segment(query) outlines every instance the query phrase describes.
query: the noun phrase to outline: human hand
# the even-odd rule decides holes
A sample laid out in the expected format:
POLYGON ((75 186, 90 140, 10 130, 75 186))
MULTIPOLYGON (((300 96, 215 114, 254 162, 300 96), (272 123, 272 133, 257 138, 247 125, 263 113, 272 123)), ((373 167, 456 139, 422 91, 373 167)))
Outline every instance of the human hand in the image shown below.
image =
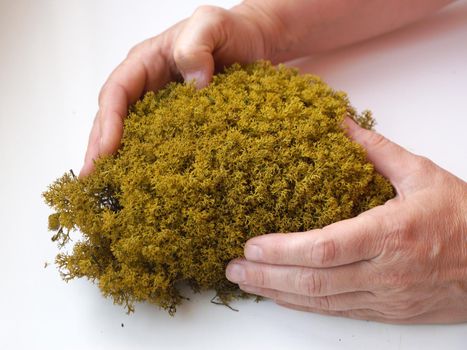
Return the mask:
POLYGON ((235 63, 247 63, 260 59, 268 59, 274 63, 281 62, 349 44, 393 30, 431 13, 452 0, 427 0, 418 6, 404 6, 405 0, 388 2, 380 1, 384 6, 368 2, 352 2, 341 0, 323 2, 317 1, 246 0, 230 10, 209 6, 199 7, 191 17, 178 23, 166 31, 135 46, 124 61, 112 72, 99 95, 99 106, 89 138, 84 164, 79 176, 89 175, 94 166, 93 161, 100 156, 111 154, 118 149, 123 132, 123 120, 127 113, 128 107, 149 90, 155 91, 174 80, 195 80, 198 87, 208 85, 214 71, 235 63))
POLYGON ((262 59, 271 59, 271 49, 274 25, 260 4, 242 4, 230 10, 209 6, 199 7, 190 18, 180 22, 158 36, 146 40, 132 48, 124 61, 112 72, 99 95, 99 106, 89 138, 84 164, 79 176, 87 176, 94 167, 93 161, 100 156, 113 153, 118 149, 123 132, 123 119, 127 114, 128 106, 136 101, 146 91, 159 89, 169 82, 182 78, 186 81, 194 80, 199 88, 206 86, 211 79, 214 71, 235 63, 247 63, 262 59))
POLYGON ((456 177, 425 158, 417 156, 377 134, 359 127, 353 122, 347 119, 346 126, 349 136, 366 148, 369 159, 380 173, 389 179, 397 191, 397 196, 381 206, 376 207, 354 218, 338 222, 323 228, 307 232, 283 234, 270 234, 250 239, 245 246, 245 259, 236 259, 229 264, 226 271, 227 278, 246 292, 273 299, 280 305, 295 309, 331 315, 393 323, 451 323, 467 321, 467 183, 456 177))

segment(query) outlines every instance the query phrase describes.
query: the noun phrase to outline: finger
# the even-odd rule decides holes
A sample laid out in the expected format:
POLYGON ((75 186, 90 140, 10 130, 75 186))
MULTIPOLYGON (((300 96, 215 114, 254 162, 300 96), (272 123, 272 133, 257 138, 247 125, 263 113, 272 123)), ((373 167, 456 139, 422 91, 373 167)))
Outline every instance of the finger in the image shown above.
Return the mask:
POLYGON ((318 297, 313 297, 264 288, 247 285, 240 285, 240 288, 247 293, 258 295, 278 301, 296 305, 299 306, 314 308, 326 311, 342 311, 367 308, 374 304, 375 300, 374 294, 367 292, 360 292, 344 293, 333 295, 318 297))
POLYGON ((397 320, 390 320, 381 312, 370 309, 357 309, 341 311, 325 310, 317 308, 298 305, 280 301, 276 301, 277 304, 283 307, 295 310, 300 311, 310 312, 323 315, 349 318, 361 320, 371 320, 375 321, 384 322, 397 323, 397 320))
POLYGON ((249 262, 243 259, 236 259, 229 263, 226 270, 226 277, 232 282, 239 284, 272 289, 297 294, 316 297, 332 295, 341 293, 370 290, 370 282, 373 271, 369 268, 365 262, 325 269, 316 269, 293 266, 284 266, 264 264, 249 262))
POLYGON ((202 6, 197 9, 184 26, 175 43, 173 55, 175 64, 186 81, 194 80, 198 88, 204 87, 209 83, 216 68, 221 69, 234 63, 247 63, 264 57, 264 49, 258 28, 253 28, 251 23, 237 13, 213 6, 202 6))
POLYGON ((284 234, 270 234, 254 237, 245 243, 244 255, 247 260, 270 264, 300 266, 320 268, 344 265, 360 261, 370 260, 379 255, 383 249, 385 237, 396 230, 398 226, 393 219, 396 215, 396 207, 389 203, 387 205, 374 208, 354 218, 337 222, 320 229, 310 231, 284 234))
POLYGON ((467 319, 465 312, 462 308, 449 308, 451 309, 436 310, 418 315, 405 319, 397 319, 390 322, 396 323, 413 324, 446 324, 465 323, 467 319))
POLYGON ((368 320, 392 324, 425 324, 456 323, 465 322, 465 316, 460 314, 463 312, 458 310, 438 310, 410 317, 399 317, 396 315, 389 315, 373 309, 364 308, 360 308, 349 310, 328 310, 317 307, 296 304, 281 300, 274 300, 279 305, 291 309, 299 311, 310 312, 323 315, 342 317, 363 320, 368 320))
POLYGON ((391 181, 396 188, 398 193, 400 193, 400 186, 403 182, 405 178, 413 172, 414 166, 417 156, 411 153, 402 147, 392 142, 376 132, 362 128, 350 118, 344 119, 344 126, 350 138, 365 148, 368 160, 374 164, 376 170, 391 181))
POLYGON ((97 158, 99 154, 100 136, 100 124, 98 121, 98 113, 96 113, 91 131, 88 142, 87 150, 85 155, 84 164, 80 172, 79 177, 83 177, 89 175, 93 168, 93 159, 97 158))
POLYGON ((143 93, 148 78, 146 69, 143 62, 140 58, 128 58, 116 68, 102 88, 99 97, 99 120, 101 133, 100 138, 100 155, 110 154, 116 151, 119 145, 123 130, 123 120, 127 114, 129 104, 134 103, 143 93))
POLYGON ((173 54, 175 63, 182 75, 185 81, 195 81, 198 88, 205 87, 210 81, 214 72, 215 68, 213 53, 225 40, 225 21, 228 17, 224 9, 211 6, 202 6, 196 10, 190 18, 177 38, 174 48, 173 54))
POLYGON ((164 54, 160 50, 158 43, 164 40, 162 36, 146 41, 139 45, 137 50, 133 49, 129 55, 111 74, 101 90, 99 97, 99 107, 98 116, 91 132, 85 163, 81 172, 83 176, 89 174, 93 167, 93 160, 102 155, 112 154, 118 149, 123 132, 123 119, 127 116, 128 106, 142 96, 145 91, 158 89, 174 78, 175 74, 164 54))
MULTIPOLYGON (((91 133, 83 167, 80 174, 87 175, 93 170, 93 163, 99 156, 111 154, 118 149, 123 132, 123 120, 127 113, 128 106, 136 94, 136 90, 143 87, 137 86, 133 79, 146 79, 140 75, 141 71, 135 70, 136 77, 124 77, 127 65, 120 65, 112 74, 101 90, 99 98, 99 108, 91 133), (133 89, 133 94, 130 95, 124 81, 126 81, 130 89, 133 89)), ((127 75, 132 76, 127 71, 127 75)))

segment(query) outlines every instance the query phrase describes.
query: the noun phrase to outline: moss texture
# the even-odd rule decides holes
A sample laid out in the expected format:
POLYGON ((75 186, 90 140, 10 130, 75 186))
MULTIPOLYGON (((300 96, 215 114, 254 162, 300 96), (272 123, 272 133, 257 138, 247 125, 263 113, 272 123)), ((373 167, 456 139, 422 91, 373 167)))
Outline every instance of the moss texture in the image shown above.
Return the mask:
POLYGON ((369 128, 373 126, 373 120, 368 112, 357 116, 344 93, 334 91, 315 76, 298 74, 296 70, 263 62, 242 67, 236 64, 215 77, 207 88, 198 91, 190 84, 172 83, 157 93, 149 92, 131 108, 126 119, 121 147, 116 155, 98 159, 94 173, 78 180, 72 173, 67 173, 53 183, 43 195, 46 201, 56 212, 49 217, 49 229, 56 232, 52 239, 58 242, 60 249, 56 261, 64 279, 86 277, 98 283, 102 293, 132 311, 135 301, 147 301, 160 306, 173 314, 182 299, 178 287, 180 282, 188 283, 195 291, 214 289, 223 302, 240 295, 236 286, 226 280, 224 270, 229 260, 243 255, 243 244, 251 237, 268 233, 302 231, 319 228, 339 220, 351 218, 394 197, 393 187, 366 161, 364 149, 346 137, 340 125, 347 115, 369 128), (69 244, 69 233, 79 229, 81 239, 69 244))

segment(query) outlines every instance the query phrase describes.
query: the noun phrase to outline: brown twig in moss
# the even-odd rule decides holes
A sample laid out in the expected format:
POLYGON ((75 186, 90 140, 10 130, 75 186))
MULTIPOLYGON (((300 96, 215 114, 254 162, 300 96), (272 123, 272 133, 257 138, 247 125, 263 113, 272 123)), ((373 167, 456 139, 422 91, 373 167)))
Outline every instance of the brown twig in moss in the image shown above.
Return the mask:
POLYGON ((221 305, 226 307, 233 311, 238 312, 239 310, 234 308, 227 302, 221 298, 220 299, 218 294, 217 294, 212 298, 211 298, 210 302, 216 305, 221 305))

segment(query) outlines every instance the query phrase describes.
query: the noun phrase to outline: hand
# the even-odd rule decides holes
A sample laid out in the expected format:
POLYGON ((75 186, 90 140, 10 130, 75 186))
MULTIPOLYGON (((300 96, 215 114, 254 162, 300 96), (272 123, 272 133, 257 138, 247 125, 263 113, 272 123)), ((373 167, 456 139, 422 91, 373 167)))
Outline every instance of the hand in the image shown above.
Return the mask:
POLYGON ((270 39, 272 31, 271 21, 265 11, 260 9, 260 5, 244 4, 229 10, 209 6, 199 7, 191 17, 175 25, 160 35, 143 42, 131 49, 127 57, 112 73, 102 88, 99 97, 99 109, 96 115, 90 135, 84 164, 79 176, 87 176, 94 167, 93 160, 102 155, 111 154, 118 149, 123 132, 123 119, 127 114, 128 106, 136 101, 146 91, 151 90, 155 91, 172 81, 182 78, 187 81, 194 80, 200 89, 209 83, 215 70, 234 63, 246 63, 271 58, 270 39))
POLYGON ((158 36, 147 40, 135 46, 124 61, 113 71, 99 93, 99 106, 89 138, 84 164, 79 176, 87 176, 94 167, 93 161, 100 156, 111 154, 118 149, 123 132, 123 120, 127 113, 128 107, 149 90, 156 91, 168 83, 182 78, 187 81, 194 80, 199 88, 206 86, 212 78, 213 72, 233 63, 247 63, 262 59, 268 59, 274 63, 281 62, 349 44, 393 30, 429 14, 453 0, 426 0, 418 6, 404 6, 407 2, 402 0, 387 2, 381 0, 377 3, 362 1, 352 2, 341 0, 323 2, 319 1, 246 0, 230 10, 209 6, 199 7, 190 18, 180 22, 158 36))
POLYGON ((226 275, 229 280, 238 284, 243 291, 273 299, 280 305, 295 309, 345 317, 394 323, 450 323, 467 321, 467 184, 423 157, 417 156, 377 134, 360 128, 348 119, 346 125, 349 136, 366 148, 369 159, 380 173, 389 179, 397 191, 397 196, 382 206, 376 207, 354 218, 335 223, 324 228, 307 232, 283 234, 270 234, 253 238, 245 244, 245 258, 232 261, 227 268, 226 275))

